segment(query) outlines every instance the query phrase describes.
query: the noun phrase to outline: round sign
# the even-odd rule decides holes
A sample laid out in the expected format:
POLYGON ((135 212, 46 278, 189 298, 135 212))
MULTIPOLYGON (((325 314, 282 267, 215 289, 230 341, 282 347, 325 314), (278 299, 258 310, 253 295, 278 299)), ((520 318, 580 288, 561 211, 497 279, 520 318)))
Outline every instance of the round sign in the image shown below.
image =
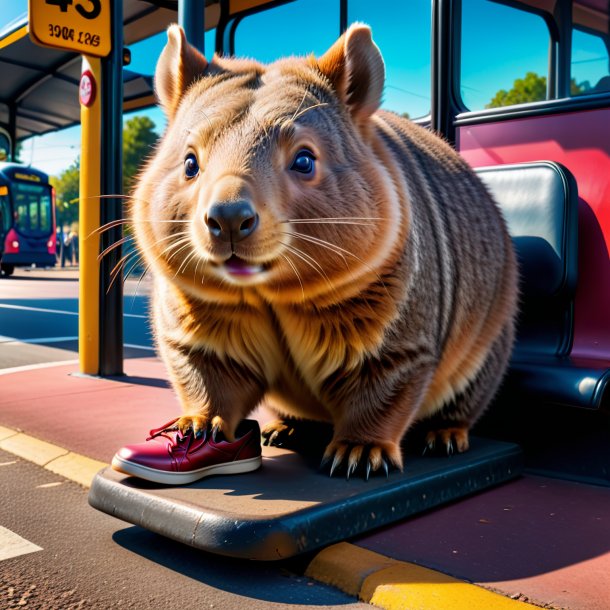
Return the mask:
POLYGON ((96 92, 96 85, 94 77, 90 70, 86 70, 81 76, 79 88, 79 95, 80 103, 87 107, 91 106, 95 100, 96 92))

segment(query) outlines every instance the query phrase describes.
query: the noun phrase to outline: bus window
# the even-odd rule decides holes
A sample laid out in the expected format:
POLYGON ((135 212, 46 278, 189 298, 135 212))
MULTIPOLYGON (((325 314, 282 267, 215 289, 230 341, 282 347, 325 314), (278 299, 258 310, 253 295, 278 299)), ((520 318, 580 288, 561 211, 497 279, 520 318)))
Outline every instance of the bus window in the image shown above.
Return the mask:
POLYGON ((571 79, 571 95, 583 95, 610 91, 610 63, 608 49, 602 37, 595 33, 574 29, 572 36, 571 79))
POLYGON ((371 26, 374 40, 382 52, 386 69, 386 78, 383 107, 387 109, 413 118, 424 117, 430 113, 431 19, 431 0, 412 0, 408 2, 380 2, 374 3, 369 0, 348 0, 348 22, 361 21, 371 26))
POLYGON ((49 234, 52 230, 52 207, 50 188, 45 185, 37 185, 14 182, 12 185, 13 202, 15 211, 14 216, 15 225, 18 231, 22 233, 29 233, 41 235, 49 234))
POLYGON ((460 93, 462 101, 470 111, 538 101, 548 99, 547 88, 550 44, 551 40, 548 26, 542 15, 517 8, 514 4, 503 4, 490 0, 462 0, 461 60, 460 93))
POLYGON ((291 2, 245 16, 236 27, 234 49, 236 55, 250 57, 263 62, 271 62, 280 57, 291 55, 307 55, 313 52, 317 55, 324 53, 340 35, 339 0, 296 0, 291 2))

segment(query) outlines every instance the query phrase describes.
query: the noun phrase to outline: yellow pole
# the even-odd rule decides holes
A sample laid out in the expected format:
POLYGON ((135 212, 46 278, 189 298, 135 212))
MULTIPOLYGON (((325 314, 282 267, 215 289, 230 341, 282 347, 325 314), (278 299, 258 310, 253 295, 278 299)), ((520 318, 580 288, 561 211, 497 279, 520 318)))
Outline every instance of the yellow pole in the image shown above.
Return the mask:
POLYGON ((93 103, 87 107, 81 103, 81 149, 79 195, 79 265, 80 269, 79 290, 79 356, 81 373, 95 375, 99 374, 99 293, 100 287, 98 258, 100 239, 98 230, 100 226, 100 173, 101 151, 100 147, 101 133, 101 59, 83 55, 82 72, 88 71, 93 75, 96 91, 93 103))

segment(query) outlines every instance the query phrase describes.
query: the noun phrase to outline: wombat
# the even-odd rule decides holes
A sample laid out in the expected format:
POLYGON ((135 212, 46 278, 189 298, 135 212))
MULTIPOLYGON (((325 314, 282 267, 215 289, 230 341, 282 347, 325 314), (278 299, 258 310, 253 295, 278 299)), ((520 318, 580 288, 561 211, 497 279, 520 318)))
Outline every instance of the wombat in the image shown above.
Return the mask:
MULTIPOLYGON (((403 467, 400 440, 415 422, 425 422, 427 447, 462 452, 469 447, 469 429, 490 402, 502 379, 512 347, 517 299, 517 272, 512 243, 497 205, 468 165, 443 139, 406 119, 379 109, 384 85, 384 62, 367 26, 354 23, 322 57, 285 58, 266 66, 253 60, 217 57, 210 62, 186 42, 182 28, 172 25, 155 73, 156 93, 169 121, 164 135, 139 178, 132 209, 135 237, 155 279, 152 312, 157 344, 183 408, 180 429, 220 431, 232 441, 238 423, 263 401, 282 418, 315 420, 333 423, 333 437, 324 454, 331 473, 341 465, 349 475, 403 467)), ((287 428, 283 420, 268 425, 263 434, 273 440, 287 428)))

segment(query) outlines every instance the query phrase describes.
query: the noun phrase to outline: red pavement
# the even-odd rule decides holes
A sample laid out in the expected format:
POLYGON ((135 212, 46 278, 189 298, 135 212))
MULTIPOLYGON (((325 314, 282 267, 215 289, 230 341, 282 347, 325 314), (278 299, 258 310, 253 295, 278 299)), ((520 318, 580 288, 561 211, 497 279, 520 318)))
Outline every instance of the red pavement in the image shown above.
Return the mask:
MULTIPOLYGON (((356 544, 397 559, 416 562, 512 595, 520 595, 539 605, 573 610, 608 610, 610 606, 610 489, 526 475, 521 479, 356 540, 356 544)), ((142 440, 150 430, 181 414, 179 404, 167 383, 164 367, 157 358, 127 359, 125 366, 127 377, 115 380, 101 379, 75 375, 75 365, 67 365, 17 372, 0 377, 0 425, 12 428, 86 456, 108 462, 121 445, 142 440)), ((258 420, 266 420, 269 414, 258 412, 258 420)))

